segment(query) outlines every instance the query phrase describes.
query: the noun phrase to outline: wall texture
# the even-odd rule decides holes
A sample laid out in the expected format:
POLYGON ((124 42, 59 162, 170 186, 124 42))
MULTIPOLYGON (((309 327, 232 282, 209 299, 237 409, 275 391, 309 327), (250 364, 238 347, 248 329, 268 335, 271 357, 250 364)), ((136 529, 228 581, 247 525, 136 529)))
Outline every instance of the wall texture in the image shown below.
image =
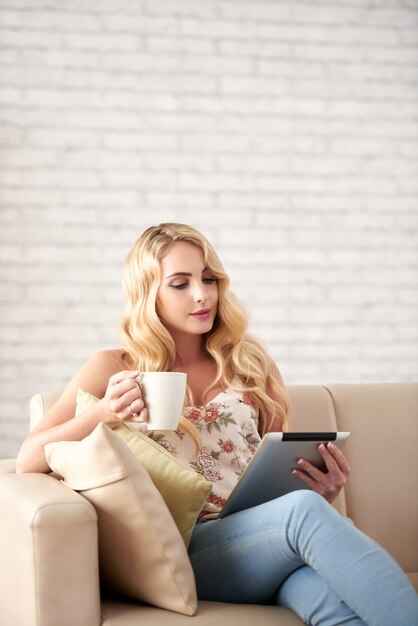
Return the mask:
POLYGON ((346 0, 293 2, 257 0, 0 0, 0 255, 1 288, 0 456, 13 455, 27 431, 28 399, 36 391, 61 387, 93 351, 118 344, 117 328, 122 307, 120 280, 123 261, 132 242, 145 227, 161 221, 182 221, 199 227, 212 240, 232 278, 234 290, 251 312, 251 330, 267 344, 288 383, 417 380, 418 347, 417 282, 418 260, 418 0, 346 0))

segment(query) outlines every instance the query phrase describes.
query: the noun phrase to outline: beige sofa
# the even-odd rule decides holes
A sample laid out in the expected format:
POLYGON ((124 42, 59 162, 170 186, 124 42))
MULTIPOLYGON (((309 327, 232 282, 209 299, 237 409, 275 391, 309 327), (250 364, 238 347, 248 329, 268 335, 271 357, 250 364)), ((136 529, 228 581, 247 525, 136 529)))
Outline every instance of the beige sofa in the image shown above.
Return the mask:
MULTIPOLYGON (((38 474, 17 475, 14 471, 14 460, 0 461, 0 625, 5 626, 112 626, 182 625, 190 621, 197 626, 216 626, 220 623, 243 626, 261 623, 265 626, 301 626, 301 620, 287 609, 269 606, 234 605, 211 602, 199 602, 197 615, 191 617, 135 602, 112 598, 102 592, 99 585, 96 512, 90 503, 50 475, 38 474)), ((289 391, 299 430, 349 430, 352 435, 345 449, 352 471, 345 493, 341 494, 335 506, 354 520, 355 524, 385 547, 399 563, 418 590, 418 501, 416 487, 418 471, 418 383, 309 386, 290 386, 289 391)), ((31 422, 32 426, 55 399, 57 394, 49 393, 36 396, 31 401, 31 422)))

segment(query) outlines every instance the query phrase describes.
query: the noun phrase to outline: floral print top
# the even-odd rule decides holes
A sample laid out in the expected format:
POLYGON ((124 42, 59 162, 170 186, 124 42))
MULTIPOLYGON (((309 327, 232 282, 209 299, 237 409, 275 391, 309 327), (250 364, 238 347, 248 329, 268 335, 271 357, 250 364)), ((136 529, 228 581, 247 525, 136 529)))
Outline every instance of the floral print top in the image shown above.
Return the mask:
POLYGON ((219 513, 223 505, 237 482, 239 477, 258 447, 261 438, 258 432, 258 411, 246 394, 241 394, 229 388, 220 393, 208 403, 201 406, 187 407, 185 415, 198 430, 201 437, 202 447, 196 456, 194 443, 180 428, 175 431, 148 431, 147 435, 167 449, 173 455, 199 472, 209 481, 213 483, 213 488, 200 515, 200 519, 219 513))

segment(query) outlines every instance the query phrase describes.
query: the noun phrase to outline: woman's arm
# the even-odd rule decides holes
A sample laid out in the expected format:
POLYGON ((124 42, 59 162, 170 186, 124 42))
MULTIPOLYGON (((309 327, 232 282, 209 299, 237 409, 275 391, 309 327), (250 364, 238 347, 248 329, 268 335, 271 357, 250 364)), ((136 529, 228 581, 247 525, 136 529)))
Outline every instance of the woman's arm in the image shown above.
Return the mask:
POLYGON ((54 441, 62 441, 81 440, 92 432, 100 421, 113 428, 120 420, 129 421, 146 421, 147 415, 139 387, 135 381, 138 372, 121 369, 126 366, 122 359, 122 352, 117 350, 109 350, 94 355, 73 378, 58 400, 23 442, 17 458, 17 473, 51 471, 45 459, 44 444, 54 441), (101 399, 94 406, 75 418, 77 392, 80 387, 101 399), (138 417, 133 417, 129 410, 130 403, 134 413, 139 413, 138 417))

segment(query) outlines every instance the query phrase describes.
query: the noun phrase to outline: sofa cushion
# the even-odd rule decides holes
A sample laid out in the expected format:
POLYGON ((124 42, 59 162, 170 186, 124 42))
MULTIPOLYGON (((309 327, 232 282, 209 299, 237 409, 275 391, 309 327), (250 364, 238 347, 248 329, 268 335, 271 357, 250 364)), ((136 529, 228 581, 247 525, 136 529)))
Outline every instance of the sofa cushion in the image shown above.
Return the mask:
POLYGON ((121 593, 156 606, 192 616, 197 611, 197 601, 194 577, 185 545, 161 496, 148 474, 119 436, 101 422, 83 441, 50 443, 45 446, 46 458, 52 470, 62 476, 66 485, 79 492, 94 505, 98 516, 99 540, 99 554, 101 574, 108 585, 121 593))
MULTIPOLYGON (((157 488, 160 492, 187 546, 189 545, 192 532, 198 516, 212 488, 212 484, 201 475, 177 459, 164 448, 139 430, 123 422, 112 431, 124 440, 136 457, 146 469, 157 488)), ((76 416, 80 414, 92 406, 99 399, 80 388, 77 394, 76 416)))

